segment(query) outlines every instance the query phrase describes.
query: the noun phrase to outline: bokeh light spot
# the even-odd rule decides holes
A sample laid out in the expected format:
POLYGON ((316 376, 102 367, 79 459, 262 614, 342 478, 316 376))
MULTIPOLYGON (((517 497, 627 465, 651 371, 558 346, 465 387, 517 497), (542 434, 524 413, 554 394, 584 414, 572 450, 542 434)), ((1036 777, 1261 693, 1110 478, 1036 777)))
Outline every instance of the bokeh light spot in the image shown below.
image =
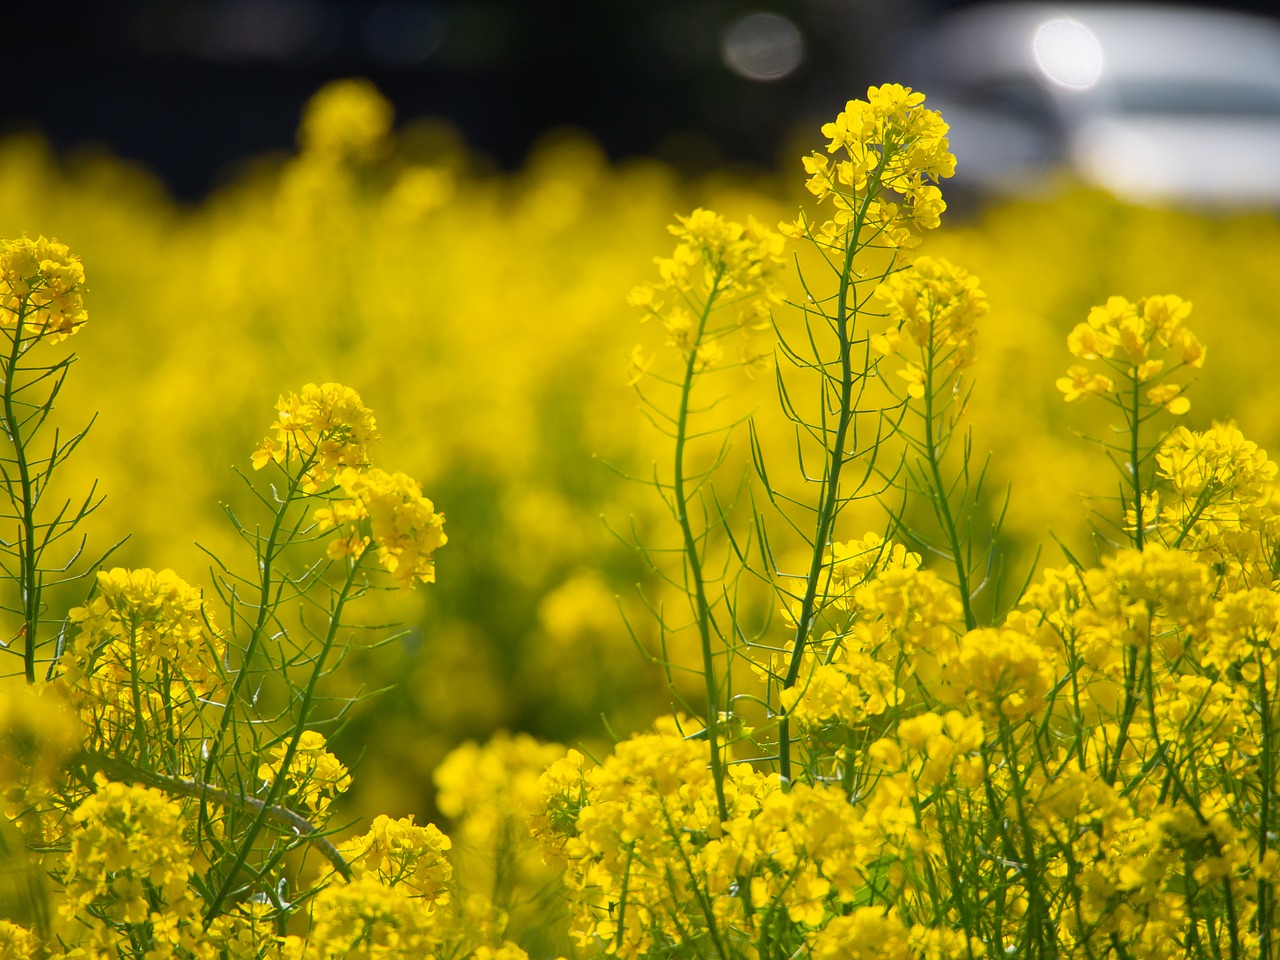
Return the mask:
POLYGON ((1045 22, 1036 30, 1033 41, 1033 53, 1037 66, 1052 81, 1065 87, 1082 90, 1093 86, 1098 82, 1102 69, 1102 49, 1097 37, 1085 25, 1072 20, 1058 19, 1045 22))
POLYGON ((722 37, 721 50, 724 63, 737 74, 748 79, 765 82, 780 80, 794 72, 804 59, 804 43, 802 34, 796 24, 787 18, 773 13, 755 12, 735 20, 725 31, 722 37))

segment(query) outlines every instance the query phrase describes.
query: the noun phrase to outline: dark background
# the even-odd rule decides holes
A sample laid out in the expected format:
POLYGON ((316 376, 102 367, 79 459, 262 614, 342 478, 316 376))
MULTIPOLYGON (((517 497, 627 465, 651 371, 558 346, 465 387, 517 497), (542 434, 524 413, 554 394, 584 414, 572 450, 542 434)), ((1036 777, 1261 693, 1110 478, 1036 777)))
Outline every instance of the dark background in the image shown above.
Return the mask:
MULTIPOLYGON (((589 131, 613 158, 655 154, 694 174, 726 161, 774 168, 799 136, 873 83, 891 81, 896 53, 914 30, 963 3, 939 0, 375 0, 102 0, 78 5, 5 4, 3 49, 10 96, 0 98, 0 134, 38 130, 61 152, 96 145, 155 170, 179 199, 196 200, 234 173, 236 160, 291 147, 304 101, 327 80, 356 75, 372 79, 396 107, 398 121, 423 115, 449 119, 473 148, 504 169, 518 166, 531 145, 547 129, 570 126, 589 131), (721 54, 725 30, 752 12, 770 12, 789 19, 802 35, 804 59, 792 73, 771 81, 752 80, 728 69, 721 54)), ((1274 12, 1274 3, 1215 3, 1215 7, 1274 12)))

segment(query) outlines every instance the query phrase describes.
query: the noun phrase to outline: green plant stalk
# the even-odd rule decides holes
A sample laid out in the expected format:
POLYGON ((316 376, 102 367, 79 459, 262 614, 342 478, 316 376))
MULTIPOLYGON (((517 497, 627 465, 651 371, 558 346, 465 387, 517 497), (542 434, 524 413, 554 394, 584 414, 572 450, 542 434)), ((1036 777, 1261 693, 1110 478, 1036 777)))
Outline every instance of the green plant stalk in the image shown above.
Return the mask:
POLYGON ((977 622, 972 608, 969 585, 968 568, 962 555, 959 535, 940 469, 940 439, 935 433, 934 388, 934 379, 936 371, 936 342, 933 329, 934 317, 930 316, 930 333, 924 393, 925 408, 924 412, 925 454, 929 464, 935 510, 948 540, 957 577, 957 587, 960 593, 966 628, 971 631, 976 628, 977 622))
MULTIPOLYGON (((1047 912, 1047 907, 1040 886, 1039 866, 1035 857, 1034 838, 1026 808, 1024 786, 1016 760, 1017 754, 1008 720, 1000 714, 999 729, 1009 768, 1016 810, 1023 841, 1023 850, 1019 853, 1023 864, 1029 902, 1029 922, 1026 934, 1029 945, 1027 956, 1048 957, 1057 957, 1056 940, 1047 912)), ((994 705, 998 713, 1000 705, 997 701, 994 705)))
POLYGON ((1132 381, 1133 386, 1132 407, 1128 414, 1132 417, 1130 435, 1130 467, 1134 501, 1135 520, 1133 541, 1135 549, 1142 551, 1144 547, 1143 488, 1139 470, 1140 458, 1139 434, 1140 430, 1140 400, 1138 379, 1135 371, 1132 381))
POLYGON ((1125 680, 1125 698, 1123 706, 1110 768, 1104 771, 1103 781, 1109 786, 1113 786, 1118 775, 1123 750, 1128 740, 1128 731, 1137 707, 1141 685, 1138 673, 1138 647, 1130 647, 1126 652, 1124 668, 1125 680))
MULTIPOLYGON (((1255 648, 1255 656, 1259 671, 1259 700, 1262 738, 1262 751, 1259 774, 1261 782, 1259 811, 1258 858, 1260 863, 1268 852, 1268 841, 1271 833, 1272 801, 1275 773, 1273 732, 1271 722, 1270 694, 1266 683, 1266 669, 1260 649, 1255 648)), ((1258 883, 1256 927, 1259 935, 1259 960, 1271 960, 1273 950, 1274 922, 1274 892, 1270 879, 1260 879, 1258 883)))
MULTIPOLYGON (((860 235, 873 194, 869 189, 855 217, 845 250, 837 297, 836 317, 833 326, 837 335, 840 355, 840 406, 833 441, 828 450, 829 460, 826 466, 811 560, 793 642, 788 670, 783 682, 783 691, 792 688, 798 680, 803 655, 815 617, 818 586, 824 566, 825 548, 831 536, 839 509, 840 476, 845 460, 844 449, 848 431, 853 419, 852 404, 854 377, 851 358, 852 344, 849 298, 852 285, 852 262, 860 247, 860 235)), ((779 717, 779 772, 785 786, 791 783, 791 741, 788 716, 784 714, 779 717)), ((887 150, 877 169, 869 179, 879 178, 887 158, 887 150)))
POLYGON ((18 468, 21 497, 20 509, 21 513, 18 545, 21 581, 19 585, 22 598, 24 647, 23 652, 24 674, 29 685, 36 681, 35 662, 41 606, 42 582, 37 561, 34 483, 19 420, 14 407, 14 381, 22 353, 23 329, 28 304, 24 297, 19 303, 11 350, 5 362, 3 393, 3 408, 4 428, 13 446, 14 458, 18 468))
POLYGON ((689 517, 689 495, 686 489, 685 472, 685 449, 688 438, 690 400, 696 372, 697 348, 702 341, 723 273, 722 267, 716 273, 699 317, 697 332, 688 356, 682 383, 677 415, 672 492, 676 509, 676 518, 682 534, 684 555, 693 589, 694 613, 698 627, 707 705, 706 729, 710 750, 710 763, 716 794, 718 812, 722 822, 729 819, 724 789, 725 772, 720 740, 720 694, 711 635, 711 607, 707 597, 699 550, 689 517))
POLYGON ((240 695, 249 675, 248 667, 262 639, 267 621, 274 606, 271 601, 274 585, 273 579, 275 558, 283 547, 280 540, 286 513, 297 495, 303 478, 316 458, 314 452, 289 479, 286 495, 276 511, 263 553, 259 560, 260 580, 256 619, 245 647, 243 658, 232 684, 217 729, 208 744, 203 779, 207 781, 212 779, 213 772, 222 744, 234 718, 236 704, 240 702, 240 695))
POLYGON ((327 631, 316 658, 311 676, 303 692, 292 736, 263 804, 242 839, 232 864, 204 914, 205 928, 219 915, 222 905, 230 894, 257 838, 269 817, 269 809, 277 806, 291 764, 306 726, 310 710, 326 659, 336 644, 343 609, 350 597, 364 553, 349 562, 347 574, 335 600, 327 631))

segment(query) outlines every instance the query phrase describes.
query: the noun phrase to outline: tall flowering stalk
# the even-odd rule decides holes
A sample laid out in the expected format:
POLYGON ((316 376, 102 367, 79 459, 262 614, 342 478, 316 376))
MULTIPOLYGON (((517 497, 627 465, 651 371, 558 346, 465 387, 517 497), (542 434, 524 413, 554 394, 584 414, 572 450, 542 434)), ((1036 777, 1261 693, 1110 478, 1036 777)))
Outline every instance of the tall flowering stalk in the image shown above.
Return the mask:
MULTIPOLYGON (((710 408, 695 408, 695 387, 709 374, 726 366, 724 340, 739 331, 750 332, 768 324, 768 308, 779 299, 774 276, 782 260, 783 238, 752 220, 745 227, 700 208, 669 229, 679 240, 671 257, 657 259, 662 281, 633 290, 630 300, 650 317, 659 318, 678 357, 674 378, 661 378, 637 353, 632 364, 675 393, 675 401, 667 408, 641 394, 654 420, 674 440, 671 476, 654 480, 679 530, 684 573, 682 587, 690 599, 693 628, 697 631, 705 693, 705 735, 709 745, 717 808, 727 817, 721 714, 727 711, 728 651, 738 644, 731 608, 713 596, 707 551, 722 527, 723 512, 709 479, 722 459, 732 424, 695 425, 695 417, 710 408), (709 468, 695 467, 690 443, 718 435, 721 445, 709 468)), ((748 342, 742 360, 728 366, 754 364, 760 355, 748 342)))
MULTIPOLYGON (((781 352, 790 364, 818 380, 812 415, 789 403, 790 389, 779 391, 788 416, 817 446, 821 469, 802 466, 806 480, 816 488, 806 510, 811 515, 812 533, 804 537, 810 559, 791 587, 782 582, 778 588, 793 626, 780 673, 769 672, 784 696, 799 682, 805 658, 817 640, 822 616, 837 595, 833 591, 833 539, 841 512, 869 491, 890 410, 867 394, 879 377, 867 323, 870 296, 901 268, 902 252, 918 244, 921 231, 936 227, 945 208, 937 182, 953 174, 955 161, 946 139, 947 126, 938 113, 923 107, 924 95, 894 84, 869 89, 867 101, 850 101, 834 122, 824 125, 828 153, 843 157, 834 161, 817 152, 804 159, 809 191, 832 210, 826 219, 815 222, 806 215, 782 227, 787 235, 806 242, 820 254, 836 289, 826 294, 805 283, 803 348, 795 349, 782 337, 781 352), (851 467, 861 473, 850 480, 845 471, 851 467)), ((792 780, 792 719, 784 712, 778 718, 777 755, 780 776, 792 780)))
POLYGON ((27 683, 36 681, 41 628, 46 618, 46 588, 84 575, 72 571, 80 560, 85 543, 74 544, 74 530, 101 502, 93 489, 77 504, 68 501, 57 507, 44 502, 55 476, 87 434, 88 426, 64 439, 56 430, 45 448, 42 434, 47 434, 56 399, 74 360, 73 354, 54 359, 47 351, 76 333, 87 322, 85 273, 80 260, 72 255, 66 245, 42 236, 35 239, 0 240, 0 328, 6 338, 0 351, 0 420, 6 443, 0 458, 0 482, 4 503, 0 516, 9 528, 0 537, 0 548, 7 557, 3 572, 17 590, 16 606, 5 608, 19 617, 19 632, 4 645, 11 653, 16 642, 27 683))

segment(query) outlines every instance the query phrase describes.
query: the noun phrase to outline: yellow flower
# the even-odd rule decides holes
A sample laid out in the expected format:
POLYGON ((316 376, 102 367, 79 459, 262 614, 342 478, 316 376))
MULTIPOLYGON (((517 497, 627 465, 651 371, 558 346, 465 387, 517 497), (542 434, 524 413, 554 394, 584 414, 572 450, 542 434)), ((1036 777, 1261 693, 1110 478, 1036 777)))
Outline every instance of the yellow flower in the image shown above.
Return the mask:
POLYGON ((370 464, 369 446, 380 439, 372 412, 366 408, 355 390, 337 383, 316 384, 308 383, 299 392, 281 396, 277 404, 277 417, 273 436, 268 436, 252 456, 253 468, 258 470, 273 462, 287 466, 299 462, 302 467, 302 490, 313 493, 340 467, 362 467, 370 464))
POLYGON ((387 151, 393 116, 392 106, 367 79, 346 79, 331 82, 313 95, 304 108, 299 133, 300 144, 306 153, 337 159, 368 161, 379 158, 387 151))
MULTIPOLYGON (((627 298, 629 303, 645 312, 645 318, 658 317, 667 335, 667 343, 687 356, 693 352, 696 373, 719 364, 724 348, 715 341, 735 328, 748 331, 769 327, 769 306, 782 300, 775 274, 783 262, 784 238, 750 217, 744 226, 700 207, 667 228, 679 240, 670 258, 656 258, 661 281, 635 288, 627 298), (733 309, 733 326, 710 326, 702 312, 724 307, 733 309)), ((639 363, 638 350, 633 352, 633 384, 649 365, 639 363)), ((747 359, 753 363, 761 351, 755 348, 747 359)))
POLYGON ((311 960, 392 960, 436 956, 434 948, 440 943, 439 917, 435 904, 420 898, 404 896, 372 875, 367 874, 347 882, 333 881, 317 894, 311 905, 311 923, 304 942, 297 943, 298 956, 311 960))
POLYGON ((71 609, 69 619, 79 629, 60 661, 60 682, 68 691, 70 700, 101 741, 118 745, 120 738, 135 739, 139 723, 147 724, 148 736, 158 736, 162 730, 175 734, 184 727, 183 718, 200 709, 203 700, 224 684, 222 659, 225 643, 213 627, 212 615, 200 589, 189 585, 170 570, 112 568, 98 573, 96 593, 86 606, 71 609))
POLYGON ((883 355, 896 355, 908 360, 907 367, 898 374, 907 381, 909 396, 923 398, 930 371, 934 393, 954 390, 952 376, 970 366, 974 359, 974 339, 978 320, 988 312, 986 296, 978 286, 978 278, 945 260, 920 257, 908 268, 894 274, 877 288, 876 296, 883 304, 889 327, 885 333, 872 338, 872 347, 883 355))
POLYGON ((98 780, 96 793, 84 800, 72 813, 76 826, 65 862, 63 884, 68 895, 61 909, 69 918, 89 909, 118 923, 141 923, 151 915, 153 897, 162 911, 166 907, 179 915, 190 912, 194 904, 187 882, 193 872, 192 851, 184 836, 184 820, 181 806, 154 789, 98 780))
MULTIPOLYGON (((1101 361, 1112 371, 1123 375, 1135 384, 1147 384, 1146 399, 1154 407, 1162 407, 1177 416, 1186 413, 1191 403, 1182 395, 1183 385, 1156 381, 1182 367, 1198 368, 1203 365, 1204 349, 1195 335, 1183 324, 1193 306, 1174 294, 1143 298, 1135 303, 1118 296, 1109 297, 1105 304, 1091 308, 1086 323, 1078 324, 1068 336, 1068 348, 1074 357, 1089 361, 1101 361)), ((1074 365, 1055 383, 1069 403, 1091 393, 1105 396, 1117 392, 1112 379, 1083 365, 1074 365)))
MULTIPOLYGON (((327 739, 318 732, 309 730, 302 732, 295 752, 285 776, 288 787, 285 795, 293 797, 308 811, 321 818, 325 817, 334 798, 348 789, 351 783, 347 768, 325 749, 327 739)), ((272 784, 279 775, 289 749, 289 740, 279 742, 269 751, 268 760, 260 764, 257 775, 265 784, 272 784)))
POLYGON ((0 955, 10 960, 35 960, 39 944, 34 935, 24 928, 6 919, 0 919, 0 955))
POLYGON ((448 901, 448 887, 453 875, 452 866, 446 856, 453 843, 434 825, 418 826, 413 823, 413 816, 397 820, 379 814, 366 834, 341 845, 340 851, 351 866, 354 876, 369 874, 403 895, 444 902, 448 901))
POLYGON ((36 336, 55 344, 75 333, 87 320, 82 297, 86 291, 84 270, 79 258, 72 256, 67 246, 42 236, 33 241, 24 235, 18 240, 0 240, 0 328, 17 332, 21 318, 21 337, 36 336))
POLYGON ((1081 365, 1074 365, 1068 368, 1067 377, 1056 380, 1056 387, 1064 393, 1065 402, 1073 402, 1089 394, 1106 394, 1115 392, 1115 384, 1111 379, 1103 375, 1092 373, 1088 368, 1081 365))
POLYGON ((435 581, 434 551, 446 543, 448 538, 443 530, 444 515, 435 511, 431 500, 423 496, 420 485, 403 472, 388 473, 378 468, 359 470, 347 467, 338 471, 335 482, 347 498, 315 511, 314 518, 321 531, 344 526, 346 535, 330 541, 328 552, 332 558, 347 555, 359 557, 370 544, 375 545, 378 560, 405 591, 417 582, 431 583, 435 581))
POLYGON ((815 225, 802 215, 798 221, 779 225, 784 235, 794 238, 809 237, 822 246, 842 249, 855 226, 866 229, 861 242, 872 240, 886 247, 914 246, 921 231, 936 227, 945 208, 937 182, 954 174, 955 162, 946 138, 947 126, 938 113, 923 107, 924 95, 896 84, 868 88, 867 101, 851 100, 833 122, 823 125, 822 132, 829 140, 827 153, 845 152, 845 159, 834 162, 817 152, 804 158, 808 189, 822 202, 830 202, 835 209, 831 219, 815 225), (881 199, 890 191, 901 198, 901 203, 881 199))

